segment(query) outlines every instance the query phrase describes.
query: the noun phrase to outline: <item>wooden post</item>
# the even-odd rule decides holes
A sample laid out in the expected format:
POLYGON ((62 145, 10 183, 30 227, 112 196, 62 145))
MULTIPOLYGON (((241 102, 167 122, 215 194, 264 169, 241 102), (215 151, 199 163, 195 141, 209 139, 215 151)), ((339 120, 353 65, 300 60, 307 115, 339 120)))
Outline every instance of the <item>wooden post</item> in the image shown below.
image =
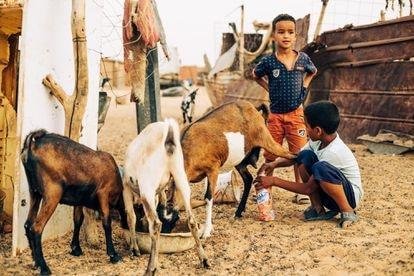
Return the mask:
POLYGON ((147 56, 146 78, 145 83, 145 92, 144 99, 141 101, 136 103, 137 130, 139 134, 146 126, 152 122, 159 121, 161 117, 160 110, 160 88, 159 81, 158 58, 158 51, 156 47, 149 50, 147 56))
POLYGON ((74 91, 70 97, 54 79, 51 75, 47 75, 43 80, 43 84, 51 90, 51 94, 55 96, 62 105, 65 112, 65 135, 78 142, 81 135, 82 125, 82 121, 86 108, 88 92, 88 78, 87 55, 87 50, 85 28, 85 0, 72 0, 72 31, 74 55, 75 75, 75 84, 74 91))
POLYGON ((241 5, 241 19, 240 34, 239 39, 240 37, 239 48, 239 67, 241 74, 242 77, 244 77, 244 5, 241 5))
MULTIPOLYGON (((55 96, 64 108, 65 114, 65 135, 75 141, 79 141, 82 130, 82 121, 86 109, 88 93, 88 80, 87 47, 85 25, 85 0, 72 0, 72 24, 71 22, 74 54, 75 76, 75 82, 74 91, 70 97, 54 79, 51 75, 47 75, 43 80, 43 84, 51 90, 51 94, 55 96)), ((93 211, 85 208, 83 211, 85 216, 83 234, 88 243, 95 245, 99 245, 98 230, 98 226, 94 219, 93 211)), ((83 208, 81 207, 73 207, 76 208, 83 208)))
POLYGON ((316 39, 320 32, 326 8, 329 0, 321 0, 322 2, 322 6, 321 10, 317 24, 316 29, 315 31, 313 40, 317 40, 316 39))

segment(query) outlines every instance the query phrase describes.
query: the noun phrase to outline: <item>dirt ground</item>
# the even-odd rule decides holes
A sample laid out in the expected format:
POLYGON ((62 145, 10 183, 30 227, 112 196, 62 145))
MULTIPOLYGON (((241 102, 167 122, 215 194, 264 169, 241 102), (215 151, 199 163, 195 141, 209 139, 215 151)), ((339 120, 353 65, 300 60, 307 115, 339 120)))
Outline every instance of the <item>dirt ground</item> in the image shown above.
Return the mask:
MULTIPOLYGON (((291 203, 292 193, 273 188, 273 203, 278 217, 272 222, 258 222, 257 217, 257 208, 251 196, 243 219, 234 220, 235 205, 215 205, 213 212, 214 231, 212 236, 203 243, 211 264, 211 269, 207 270, 200 268, 195 250, 174 254, 159 256, 160 275, 195 274, 217 275, 238 274, 277 275, 282 274, 331 275, 358 274, 381 275, 385 274, 414 275, 414 200, 412 199, 414 190, 414 153, 403 156, 372 155, 363 145, 350 145, 356 156, 360 165, 365 193, 363 202, 358 211, 361 220, 346 230, 337 228, 337 219, 325 222, 303 222, 302 213, 306 206, 291 203)), ((136 275, 144 272, 148 259, 148 255, 132 258, 129 254, 118 223, 114 223, 114 239, 115 245, 124 260, 116 265, 110 264, 105 251, 103 236, 101 232, 102 246, 99 248, 83 245, 84 256, 74 257, 69 254, 70 233, 58 239, 45 241, 42 249, 52 271, 57 274, 78 275, 136 275)), ((135 110, 133 105, 117 105, 112 104, 106 122, 99 135, 99 148, 114 155, 119 164, 123 164, 123 157, 127 144, 136 136, 135 110)), ((11 235, 0 236, 0 275, 21 275, 34 274, 29 250, 27 250, 17 258, 10 258, 11 235)), ((181 120, 179 112, 180 97, 162 98, 162 117, 171 116, 181 120)), ((210 104, 203 88, 196 101, 196 116, 201 115, 210 104)), ((279 169, 276 173, 280 176, 293 179, 292 169, 279 169)), ((193 197, 202 198, 202 184, 193 185, 193 197)), ((204 208, 198 208, 196 213, 199 223, 204 221, 204 208)))

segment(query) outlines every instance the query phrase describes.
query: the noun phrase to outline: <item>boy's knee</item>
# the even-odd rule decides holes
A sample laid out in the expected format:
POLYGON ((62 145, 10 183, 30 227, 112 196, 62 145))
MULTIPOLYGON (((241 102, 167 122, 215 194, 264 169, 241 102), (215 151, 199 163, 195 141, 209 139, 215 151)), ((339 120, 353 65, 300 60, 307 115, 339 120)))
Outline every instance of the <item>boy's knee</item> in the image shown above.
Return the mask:
POLYGON ((313 151, 309 150, 303 150, 299 152, 297 157, 296 160, 299 165, 302 164, 306 167, 309 172, 310 170, 310 169, 317 161, 318 163, 318 159, 316 155, 313 151))
POLYGON ((314 176, 319 179, 324 179, 331 178, 330 173, 330 164, 325 161, 318 161, 311 166, 311 171, 314 176))

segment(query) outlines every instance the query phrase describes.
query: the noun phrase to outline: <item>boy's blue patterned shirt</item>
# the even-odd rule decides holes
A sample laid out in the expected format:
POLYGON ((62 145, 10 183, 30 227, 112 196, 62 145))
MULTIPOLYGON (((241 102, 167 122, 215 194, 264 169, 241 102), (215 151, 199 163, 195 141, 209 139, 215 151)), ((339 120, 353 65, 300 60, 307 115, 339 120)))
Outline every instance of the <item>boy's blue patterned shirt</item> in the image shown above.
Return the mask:
POLYGON ((288 70, 284 64, 278 60, 275 54, 264 57, 257 65, 254 70, 255 75, 260 78, 264 76, 268 77, 270 107, 271 113, 288 113, 298 108, 302 104, 307 90, 303 86, 303 79, 305 74, 308 73, 312 74, 316 72, 316 68, 307 54, 299 51, 296 62, 292 70, 288 70))

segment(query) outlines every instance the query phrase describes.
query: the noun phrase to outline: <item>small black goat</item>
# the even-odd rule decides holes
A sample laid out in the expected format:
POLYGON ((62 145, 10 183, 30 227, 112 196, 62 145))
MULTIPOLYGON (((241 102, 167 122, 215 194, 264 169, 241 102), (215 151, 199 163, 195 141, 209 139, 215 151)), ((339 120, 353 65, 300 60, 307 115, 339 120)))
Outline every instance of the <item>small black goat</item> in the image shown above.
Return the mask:
POLYGON ((24 166, 29 186, 31 203, 28 215, 25 225, 25 229, 35 266, 40 268, 42 275, 52 273, 47 265, 42 252, 41 238, 44 227, 54 212, 59 203, 68 205, 75 206, 73 215, 74 229, 71 245, 71 255, 80 256, 82 252, 79 242, 79 231, 84 218, 82 206, 100 211, 106 240, 106 249, 112 263, 122 260, 113 247, 111 228, 110 207, 116 208, 121 216, 121 225, 124 229, 128 228, 122 194, 122 180, 116 162, 109 153, 93 150, 66 137, 52 133, 48 133, 44 130, 37 130, 27 135, 21 154, 21 159, 24 166), (38 214, 41 199, 42 205, 38 214))
POLYGON ((195 98, 197 94, 198 89, 197 89, 193 91, 184 96, 181 103, 181 108, 183 119, 183 123, 185 124, 186 122, 191 123, 193 119, 194 110, 195 104, 195 98))

